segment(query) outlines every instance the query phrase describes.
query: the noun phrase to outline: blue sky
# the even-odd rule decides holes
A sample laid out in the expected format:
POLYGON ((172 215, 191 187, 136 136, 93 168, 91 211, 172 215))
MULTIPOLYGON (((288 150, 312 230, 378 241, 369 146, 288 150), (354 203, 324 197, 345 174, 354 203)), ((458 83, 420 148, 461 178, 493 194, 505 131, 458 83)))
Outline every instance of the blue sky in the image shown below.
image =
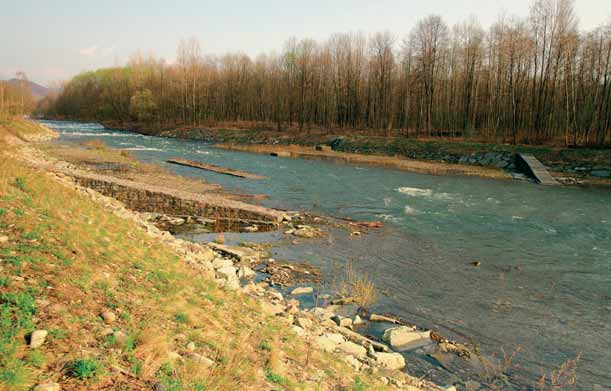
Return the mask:
MULTIPOLYGON (((137 50, 150 51, 170 61, 174 58, 179 39, 193 36, 199 39, 205 53, 221 54, 230 51, 241 51, 251 55, 280 49, 290 36, 324 39, 334 32, 362 31, 366 33, 389 30, 400 39, 407 34, 419 18, 432 13, 441 14, 449 25, 475 14, 484 26, 490 25, 501 12, 523 16, 528 14, 529 0, 474 0, 470 1, 440 0, 415 1, 401 0, 261 0, 256 1, 236 0, 217 1, 197 0, 37 0, 0 0, 0 78, 13 77, 16 71, 23 70, 33 80, 44 84, 67 79, 80 71, 124 64, 129 56, 137 50)), ((611 0, 576 0, 575 5, 583 29, 588 29, 609 20, 611 16, 611 0)))

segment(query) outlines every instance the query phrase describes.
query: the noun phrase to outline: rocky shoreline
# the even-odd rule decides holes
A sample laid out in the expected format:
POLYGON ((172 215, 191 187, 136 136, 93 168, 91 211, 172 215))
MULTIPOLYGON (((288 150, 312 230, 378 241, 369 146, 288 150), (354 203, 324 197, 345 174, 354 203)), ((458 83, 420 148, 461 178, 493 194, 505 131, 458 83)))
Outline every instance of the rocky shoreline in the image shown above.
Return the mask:
POLYGON ((454 390, 454 386, 440 387, 428 381, 414 378, 400 371, 407 366, 404 357, 391 349, 407 344, 426 339, 433 341, 430 331, 416 331, 414 327, 398 326, 390 329, 385 333, 384 342, 391 346, 372 340, 353 331, 354 325, 362 324, 363 320, 357 315, 353 318, 343 317, 336 314, 337 305, 307 309, 300 309, 299 295, 314 294, 312 289, 294 289, 290 297, 285 297, 268 282, 254 283, 253 279, 257 274, 250 266, 259 261, 261 254, 247 248, 230 248, 216 244, 203 245, 176 238, 166 231, 161 230, 151 223, 146 215, 126 209, 122 203, 112 198, 104 196, 91 189, 79 186, 68 176, 56 173, 48 173, 59 181, 76 189, 119 217, 133 220, 152 237, 163 242, 181 254, 186 263, 199 272, 203 278, 212 280, 225 289, 253 297, 259 302, 261 310, 266 314, 279 317, 297 335, 311 342, 313 346, 326 352, 337 354, 338 359, 344 361, 357 370, 380 374, 382 381, 400 390, 425 390, 429 391, 454 390))

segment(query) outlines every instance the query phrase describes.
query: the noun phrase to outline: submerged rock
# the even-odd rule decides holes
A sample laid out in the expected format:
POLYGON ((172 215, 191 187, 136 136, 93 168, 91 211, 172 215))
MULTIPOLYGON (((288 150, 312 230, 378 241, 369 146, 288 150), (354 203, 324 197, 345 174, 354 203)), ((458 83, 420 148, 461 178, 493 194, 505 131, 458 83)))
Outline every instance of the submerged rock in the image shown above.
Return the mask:
POLYGON ((291 295, 295 296, 300 295, 310 294, 313 293, 313 288, 311 287, 300 287, 296 288, 291 291, 291 295))

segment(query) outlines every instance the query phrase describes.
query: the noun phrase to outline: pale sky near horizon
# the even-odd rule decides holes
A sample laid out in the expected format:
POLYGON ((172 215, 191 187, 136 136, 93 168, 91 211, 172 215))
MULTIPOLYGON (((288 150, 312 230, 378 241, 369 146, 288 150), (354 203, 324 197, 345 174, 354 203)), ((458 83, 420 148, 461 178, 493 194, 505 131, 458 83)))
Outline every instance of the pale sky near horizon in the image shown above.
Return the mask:
MULTIPOLYGON (((469 1, 439 0, 416 1, 404 0, 258 0, 209 1, 205 0, 86 0, 0 0, 0 79, 12 78, 18 70, 23 70, 31 80, 46 85, 56 81, 66 80, 82 71, 124 64, 130 55, 137 51, 152 52, 169 61, 174 60, 177 45, 181 38, 196 37, 200 42, 204 53, 217 54, 240 51, 254 56, 262 52, 280 51, 288 37, 325 39, 334 33, 356 31, 371 33, 388 30, 400 38, 407 35, 418 19, 433 13, 441 15, 450 26, 474 14, 485 28, 493 23, 501 13, 526 17, 531 0, 473 0, 469 1)), ((611 0, 575 0, 575 6, 582 30, 590 29, 611 19, 611 0)))

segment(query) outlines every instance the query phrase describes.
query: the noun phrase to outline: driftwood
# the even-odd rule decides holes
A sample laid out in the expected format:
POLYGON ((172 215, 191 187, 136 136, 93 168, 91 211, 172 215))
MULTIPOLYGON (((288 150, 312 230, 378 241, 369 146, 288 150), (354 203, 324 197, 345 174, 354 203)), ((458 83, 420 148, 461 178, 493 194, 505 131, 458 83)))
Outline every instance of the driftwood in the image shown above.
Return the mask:
POLYGON ((238 170, 231 169, 209 164, 206 164, 194 161, 178 158, 167 159, 168 163, 197 168, 205 170, 228 175, 242 178, 251 179, 266 179, 266 177, 238 170))
POLYGON ((377 351, 390 352, 389 347, 381 343, 374 341, 370 339, 347 328, 338 326, 335 328, 338 332, 351 341, 362 345, 365 344, 369 344, 377 351))
POLYGON ((400 320, 390 317, 382 315, 373 314, 372 313, 368 319, 372 322, 386 322, 394 324, 398 324, 399 325, 404 323, 400 321, 400 320))
POLYGON ((346 297, 348 298, 343 298, 332 300, 330 303, 333 305, 345 305, 350 304, 355 302, 355 298, 353 297, 346 297))

